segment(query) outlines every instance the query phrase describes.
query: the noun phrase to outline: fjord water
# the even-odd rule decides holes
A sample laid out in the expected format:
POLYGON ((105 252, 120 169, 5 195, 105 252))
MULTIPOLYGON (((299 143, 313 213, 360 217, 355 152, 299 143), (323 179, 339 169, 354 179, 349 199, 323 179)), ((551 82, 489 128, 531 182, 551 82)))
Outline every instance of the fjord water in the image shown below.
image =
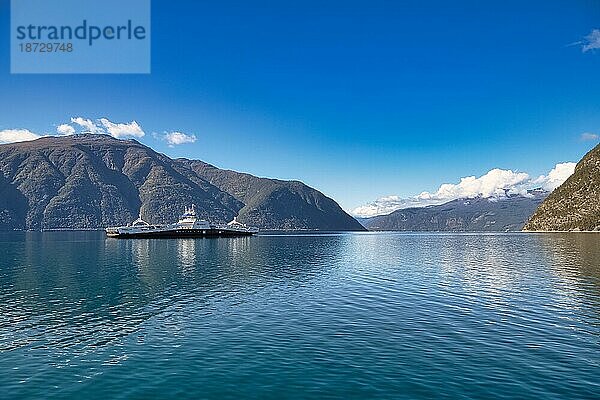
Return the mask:
POLYGON ((345 233, 310 235, 274 235, 229 239, 106 239, 100 232, 6 233, 0 239, 0 398, 520 398, 600 398, 600 234, 449 234, 345 233))

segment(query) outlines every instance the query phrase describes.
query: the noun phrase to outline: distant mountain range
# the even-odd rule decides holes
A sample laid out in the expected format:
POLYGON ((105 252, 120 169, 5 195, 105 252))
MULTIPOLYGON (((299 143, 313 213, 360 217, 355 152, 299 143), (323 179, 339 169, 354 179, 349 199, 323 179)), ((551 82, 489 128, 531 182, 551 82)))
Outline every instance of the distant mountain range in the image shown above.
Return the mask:
POLYGON ((573 230, 600 231, 600 144, 587 153, 575 167, 575 172, 545 200, 535 212, 525 226, 526 230, 536 230, 551 231, 562 230, 566 231, 573 230))
POLYGON ((520 231, 542 201, 548 196, 548 192, 539 189, 529 191, 527 196, 519 195, 510 195, 494 198, 484 198, 480 197, 454 200, 444 204, 418 208, 408 208, 395 211, 387 215, 358 219, 368 230, 415 231, 520 231))
POLYGON ((188 205, 195 204, 199 216, 214 222, 228 222, 236 216, 240 222, 266 229, 365 230, 356 220, 342 210, 335 201, 301 182, 269 179, 217 168, 202 161, 183 159, 173 159, 158 153, 134 140, 118 140, 106 135, 85 134, 60 137, 44 137, 33 141, 0 145, 0 230, 70 228, 74 229, 103 227, 131 223, 140 213, 149 223, 164 223, 174 221, 188 205))

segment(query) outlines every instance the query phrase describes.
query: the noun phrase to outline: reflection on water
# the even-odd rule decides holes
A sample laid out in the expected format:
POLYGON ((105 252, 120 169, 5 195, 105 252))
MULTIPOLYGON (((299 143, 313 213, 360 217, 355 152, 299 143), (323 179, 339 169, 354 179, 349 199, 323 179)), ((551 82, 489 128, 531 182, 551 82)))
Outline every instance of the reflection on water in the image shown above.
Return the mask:
POLYGON ((573 307, 581 307, 583 313, 592 312, 585 317, 595 318, 596 324, 600 324, 600 244, 599 235, 590 233, 572 234, 563 233, 550 237, 546 235, 536 235, 537 244, 541 247, 546 258, 544 261, 556 279, 556 288, 573 307))
POLYGON ((194 272, 196 261, 196 241, 192 239, 177 239, 177 251, 179 255, 179 260, 181 268, 182 274, 189 276, 194 272))
POLYGON ((228 239, 110 240, 97 232, 15 233, 0 235, 0 366, 9 373, 0 375, 0 391, 11 397, 197 397, 200 393, 206 397, 386 397, 391 398, 472 397, 557 398, 598 397, 600 362, 600 235, 586 234, 389 234, 381 233, 261 236, 228 239))

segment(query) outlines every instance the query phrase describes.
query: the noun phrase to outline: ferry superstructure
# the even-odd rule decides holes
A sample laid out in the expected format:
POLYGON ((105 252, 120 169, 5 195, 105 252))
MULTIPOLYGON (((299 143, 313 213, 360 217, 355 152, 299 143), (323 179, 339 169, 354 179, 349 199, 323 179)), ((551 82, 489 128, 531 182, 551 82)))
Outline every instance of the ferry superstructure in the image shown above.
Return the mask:
POLYGON ((191 208, 186 208, 184 213, 179 219, 177 223, 164 225, 157 225, 150 224, 144 221, 141 216, 130 225, 126 226, 112 227, 106 228, 106 233, 108 237, 123 238, 174 238, 197 237, 226 237, 249 236, 258 233, 259 229, 254 227, 249 227, 238 222, 235 218, 227 224, 218 225, 212 224, 205 220, 198 219, 193 204, 191 208))

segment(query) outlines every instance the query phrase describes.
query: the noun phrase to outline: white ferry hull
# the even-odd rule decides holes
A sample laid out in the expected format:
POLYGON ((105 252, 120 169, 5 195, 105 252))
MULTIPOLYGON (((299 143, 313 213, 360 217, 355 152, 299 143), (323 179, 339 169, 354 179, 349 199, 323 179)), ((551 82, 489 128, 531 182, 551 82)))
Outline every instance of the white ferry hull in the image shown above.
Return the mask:
POLYGON ((191 238, 214 237, 230 237, 251 236, 258 232, 253 230, 232 230, 224 228, 213 228, 209 229, 171 229, 135 232, 129 231, 120 231, 107 229, 107 236, 118 238, 191 238))

